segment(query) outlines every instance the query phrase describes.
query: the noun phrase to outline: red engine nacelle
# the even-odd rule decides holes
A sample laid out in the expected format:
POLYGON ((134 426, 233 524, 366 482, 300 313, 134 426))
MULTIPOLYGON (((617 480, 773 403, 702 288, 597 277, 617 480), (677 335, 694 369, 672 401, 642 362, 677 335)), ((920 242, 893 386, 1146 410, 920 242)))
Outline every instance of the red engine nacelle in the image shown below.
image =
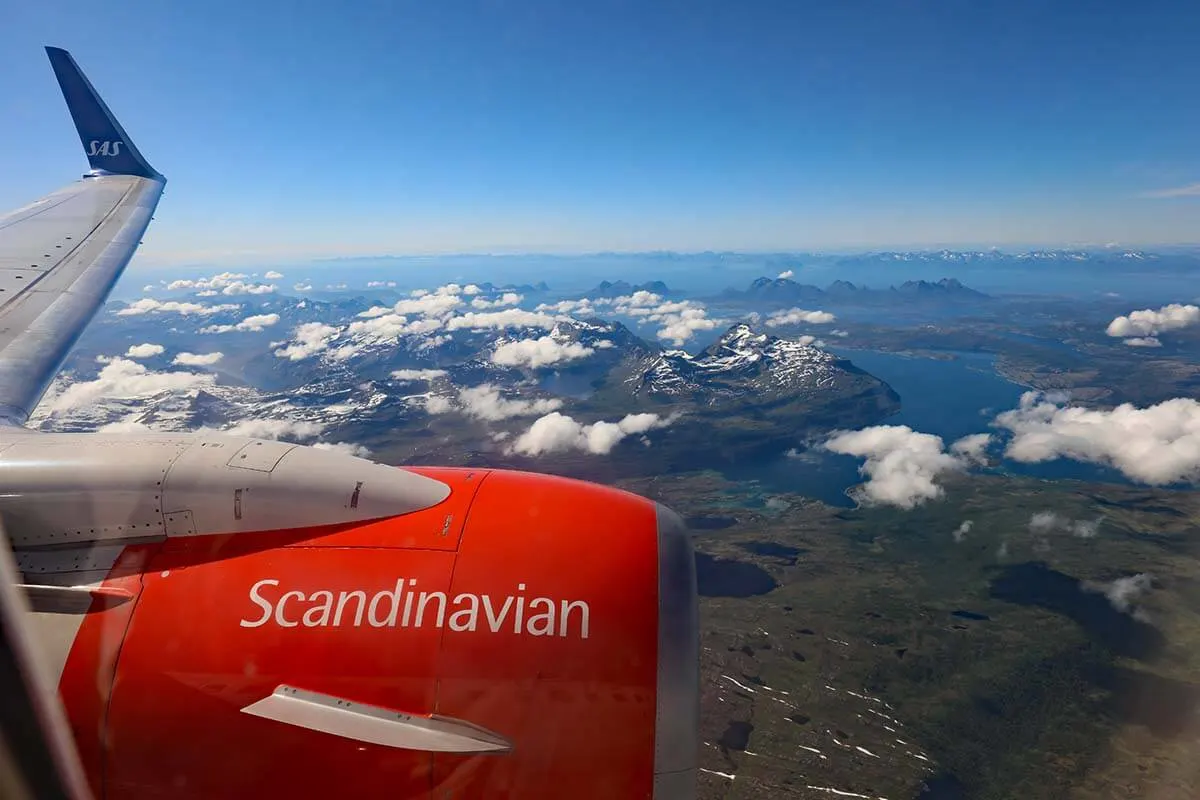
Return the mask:
POLYGON ((458 469, 419 469, 452 487, 449 498, 434 507, 372 523, 316 529, 187 537, 126 548, 104 586, 133 595, 133 600, 91 609, 79 628, 59 684, 85 767, 98 796, 110 798, 368 797, 411 798, 689 798, 694 796, 698 715, 696 589, 691 547, 679 517, 646 499, 602 486, 528 473, 458 469))

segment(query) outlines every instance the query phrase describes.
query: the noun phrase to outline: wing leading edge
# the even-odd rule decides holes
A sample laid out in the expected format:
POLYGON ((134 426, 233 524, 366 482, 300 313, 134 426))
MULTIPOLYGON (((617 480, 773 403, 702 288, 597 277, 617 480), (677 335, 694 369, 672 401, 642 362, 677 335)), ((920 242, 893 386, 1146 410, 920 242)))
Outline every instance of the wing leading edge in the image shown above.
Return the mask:
POLYGON ((0 424, 19 425, 27 419, 77 339, 109 294, 139 244, 159 201, 166 179, 147 163, 67 50, 45 48, 93 171, 79 181, 0 218, 0 424))

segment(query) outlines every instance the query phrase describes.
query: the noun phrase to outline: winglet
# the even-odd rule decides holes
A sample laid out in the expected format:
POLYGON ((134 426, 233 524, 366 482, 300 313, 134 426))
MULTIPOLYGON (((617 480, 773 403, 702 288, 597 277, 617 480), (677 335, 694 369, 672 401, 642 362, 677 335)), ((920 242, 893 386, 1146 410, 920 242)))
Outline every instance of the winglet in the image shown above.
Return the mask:
POLYGON ((106 173, 132 175, 163 181, 164 177, 148 164, 67 50, 46 46, 46 50, 92 168, 106 173))

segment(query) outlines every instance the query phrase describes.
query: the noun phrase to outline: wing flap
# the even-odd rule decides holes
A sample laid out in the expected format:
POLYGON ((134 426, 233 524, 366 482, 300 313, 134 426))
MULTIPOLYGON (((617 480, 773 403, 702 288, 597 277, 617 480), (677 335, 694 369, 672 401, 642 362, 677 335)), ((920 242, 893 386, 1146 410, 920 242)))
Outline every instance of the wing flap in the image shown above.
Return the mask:
POLYGON ((110 608, 133 599, 133 594, 126 590, 114 587, 94 586, 64 586, 37 584, 18 584, 18 588, 24 591, 30 610, 35 612, 76 614, 110 608))
POLYGON ((272 694, 241 709, 244 713, 344 738, 388 747, 435 752, 474 753, 504 753, 511 750, 511 743, 499 735, 467 721, 435 715, 407 714, 326 694, 280 685, 272 694))

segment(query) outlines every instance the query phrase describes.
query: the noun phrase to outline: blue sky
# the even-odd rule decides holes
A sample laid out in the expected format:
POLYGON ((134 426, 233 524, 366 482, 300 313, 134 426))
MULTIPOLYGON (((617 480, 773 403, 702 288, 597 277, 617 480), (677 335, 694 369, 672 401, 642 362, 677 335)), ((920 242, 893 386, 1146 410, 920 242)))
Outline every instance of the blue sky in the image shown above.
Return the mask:
POLYGON ((70 48, 148 159, 171 181, 138 261, 145 264, 286 262, 331 255, 506 251, 847 249, 892 246, 1195 242, 1200 237, 1200 4, 1192 2, 1008 2, 877 0, 751 2, 612 0, 605 2, 331 2, 304 0, 79 3, 51 1, 10 6, 0 33, 0 104, 7 126, 0 208, 15 207, 75 178, 86 168, 41 45, 70 48))

